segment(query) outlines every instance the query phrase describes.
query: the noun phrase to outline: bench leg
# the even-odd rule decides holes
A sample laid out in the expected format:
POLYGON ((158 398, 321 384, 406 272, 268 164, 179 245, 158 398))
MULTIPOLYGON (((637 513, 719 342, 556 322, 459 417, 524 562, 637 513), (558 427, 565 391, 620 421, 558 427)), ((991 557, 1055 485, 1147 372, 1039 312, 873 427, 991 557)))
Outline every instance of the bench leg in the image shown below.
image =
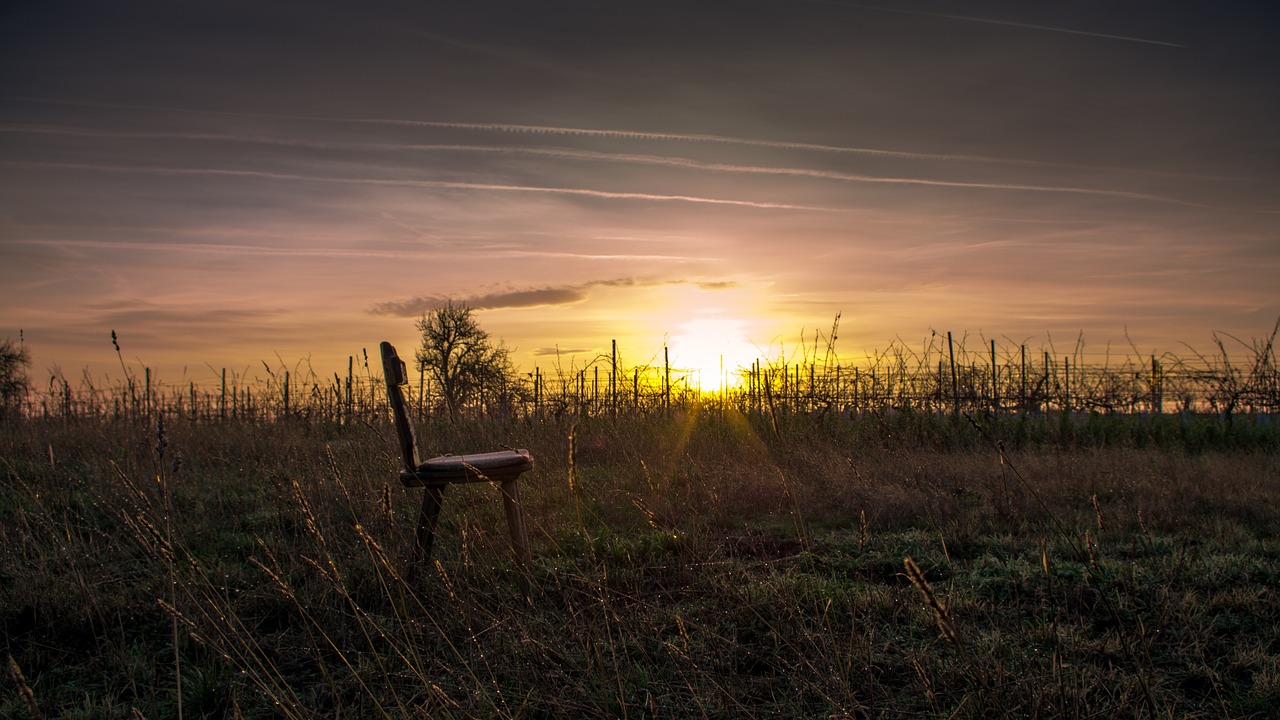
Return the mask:
POLYGON ((517 560, 523 569, 527 571, 532 563, 532 559, 521 507, 517 481, 514 479, 505 481, 500 485, 503 496, 504 509, 510 531, 512 547, 517 560))
POLYGON ((424 487, 423 500, 415 534, 415 542, 412 563, 410 569, 410 579, 413 578, 419 565, 429 556, 433 545, 434 533, 440 514, 444 486, 438 485, 429 485, 424 487))

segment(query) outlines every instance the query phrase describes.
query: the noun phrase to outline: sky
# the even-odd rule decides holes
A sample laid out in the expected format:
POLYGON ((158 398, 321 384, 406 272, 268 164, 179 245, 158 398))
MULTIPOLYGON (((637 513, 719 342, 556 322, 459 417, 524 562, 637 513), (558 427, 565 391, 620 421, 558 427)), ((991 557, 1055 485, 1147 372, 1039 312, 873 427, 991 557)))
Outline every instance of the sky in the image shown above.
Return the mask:
POLYGON ((24 338, 37 380, 53 372, 97 378, 145 364, 169 382, 210 382, 220 367, 253 375, 264 363, 330 374, 385 338, 406 349, 417 344, 416 318, 445 301, 466 302, 523 369, 580 366, 618 342, 627 363, 652 362, 668 344, 675 364, 694 367, 718 352, 730 364, 787 353, 840 316, 839 353, 850 361, 898 339, 911 345, 935 332, 1032 345, 1084 337, 1091 348, 1163 353, 1205 346, 1214 332, 1250 339, 1269 334, 1280 313, 1280 23, 1264 3, 916 0, 863 4, 838 0, 581 2, 211 1, 168 2, 7 2, 0 11, 0 337, 24 338))

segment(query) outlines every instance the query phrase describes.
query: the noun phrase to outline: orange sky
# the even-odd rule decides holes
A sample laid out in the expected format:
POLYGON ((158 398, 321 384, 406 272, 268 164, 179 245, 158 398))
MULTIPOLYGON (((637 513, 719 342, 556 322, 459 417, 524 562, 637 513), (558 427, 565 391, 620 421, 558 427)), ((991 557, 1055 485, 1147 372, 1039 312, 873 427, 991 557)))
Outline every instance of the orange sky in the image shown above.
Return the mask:
POLYGON ((913 3, 876 7, 831 2, 621 3, 608 11, 567 3, 482 2, 465 7, 323 2, 257 4, 67 3, 8 11, 0 39, 0 336, 24 335, 37 381, 55 367, 72 378, 119 373, 109 332, 117 331, 126 363, 154 367, 166 381, 211 381, 216 368, 257 372, 263 362, 330 374, 384 338, 412 347, 415 316, 446 299, 469 301, 525 368, 587 362, 617 339, 629 364, 660 358, 663 343, 705 356, 710 345, 771 358, 842 314, 840 353, 851 360, 898 337, 913 345, 935 330, 1040 345, 1049 339, 1127 350, 1126 330, 1143 353, 1206 347, 1213 330, 1248 338, 1267 334, 1280 316, 1279 94, 1273 17, 1249 5, 913 3))

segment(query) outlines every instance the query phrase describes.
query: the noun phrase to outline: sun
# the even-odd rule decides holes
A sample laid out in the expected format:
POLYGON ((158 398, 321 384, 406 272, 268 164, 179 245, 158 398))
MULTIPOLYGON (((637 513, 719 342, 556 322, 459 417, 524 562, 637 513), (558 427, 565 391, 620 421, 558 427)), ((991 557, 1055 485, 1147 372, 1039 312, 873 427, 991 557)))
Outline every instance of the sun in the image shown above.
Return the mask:
POLYGON ((747 339, 745 330, 746 322, 740 319, 713 315, 693 318, 685 321, 678 327, 679 333, 671 337, 669 343, 670 361, 673 368, 687 371, 689 384, 696 387, 703 393, 715 393, 741 385, 743 377, 740 369, 751 366, 759 352, 747 339))

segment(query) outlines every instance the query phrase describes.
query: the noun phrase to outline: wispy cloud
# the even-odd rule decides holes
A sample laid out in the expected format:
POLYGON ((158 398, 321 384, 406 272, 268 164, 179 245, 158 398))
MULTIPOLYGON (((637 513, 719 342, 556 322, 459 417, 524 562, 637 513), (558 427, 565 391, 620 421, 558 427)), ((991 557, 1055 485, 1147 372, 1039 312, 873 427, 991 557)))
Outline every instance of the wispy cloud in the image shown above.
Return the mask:
POLYGON ((596 352, 596 348, 578 347, 561 348, 559 347, 544 347, 534 349, 531 354, 536 357, 541 357, 582 354, 592 352, 596 352))
MULTIPOLYGON (((16 237, 5 240, 10 244, 52 248, 71 248, 96 250, 161 252, 166 251, 241 256, 303 257, 349 259, 375 258, 401 260, 436 260, 453 257, 473 257, 477 251, 471 250, 446 251, 436 248, 421 250, 404 249, 253 245, 242 243, 222 243, 116 240, 44 237, 16 237)), ((489 258, 548 258, 593 261, 634 261, 679 263, 712 260, 716 258, 686 255, 636 254, 565 252, 513 249, 484 249, 483 254, 489 258)), ((154 229, 178 236, 187 234, 185 229, 154 229)), ((151 228, 137 228, 135 232, 149 232, 151 228)), ((210 233, 191 233, 197 235, 207 235, 210 233)))
POLYGON ((819 212, 843 212, 836 208, 786 203, 684 195, 609 191, 596 189, 430 180, 393 179, 312 175, 255 170, 215 168, 194 168, 50 162, 0 161, 0 165, 15 167, 38 167, 58 169, 175 176, 212 176, 249 177, 275 180, 373 186, 445 189, 585 196, 606 199, 634 200, 732 206, 771 210, 789 210, 819 212))
MULTIPOLYGON (((541 147, 493 144, 429 143, 337 141, 255 134, 244 134, 105 130, 61 125, 0 124, 0 133, 100 138, 195 141, 262 144, 287 147, 327 150, 390 152, 450 152, 526 156, 543 158, 660 166, 719 172, 804 176, 837 180, 867 180, 868 176, 798 167, 781 167, 707 162, 671 155, 608 152, 561 147, 541 147)), ((967 155, 916 153, 865 148, 847 148, 789 143, 773 143, 778 147, 801 147, 900 159, 997 164, 1026 167, 1129 172, 1144 175, 1252 182, 1250 178, 1172 171, 967 155)), ((494 125, 493 128, 534 127, 524 126, 494 125)))
MULTIPOLYGON (((771 210, 787 210, 832 213, 849 212, 842 208, 762 201, 682 195, 611 191, 595 189, 449 181, 326 176, 256 170, 52 162, 0 161, 0 165, 15 167, 38 167, 58 169, 176 176, 189 175, 252 177, 275 180, 375 186, 405 187, 573 195, 611 199, 652 201, 734 206, 771 210)), ((1190 201, 1170 196, 1122 190, 1056 185, 941 180, 924 178, 892 177, 793 169, 707 164, 714 169, 736 168, 740 172, 760 172, 810 176, 860 183, 1043 193, 1054 193, 1108 197, 1208 209, 1261 214, 1280 214, 1280 209, 1226 207, 1190 201)))
POLYGON ((738 287, 737 281, 695 281, 676 279, 619 278, 576 284, 494 292, 468 296, 421 296, 376 304, 369 311, 375 315, 397 317, 416 317, 449 303, 462 304, 476 310, 512 309, 573 304, 587 300, 592 290, 599 288, 622 287, 642 287, 668 285, 694 285, 705 290, 724 290, 738 287))
POLYGON ((985 18, 945 13, 920 11, 897 8, 836 2, 829 0, 806 0, 818 4, 872 10, 899 14, 931 17, 977 23, 1012 27, 1058 33, 1177 48, 1187 48, 1187 45, 1158 40, 1054 26, 1050 26, 990 18, 985 18))
POLYGON ((864 155, 891 158, 938 161, 957 161, 1025 165, 1048 165, 1037 161, 1021 159, 962 154, 928 153, 878 148, 799 142, 702 133, 684 133, 643 131, 624 129, 481 122, 462 122, 393 118, 346 117, 213 110, 91 101, 55 98, 17 97, 12 96, 5 99, 48 104, 202 115, 297 121, 318 123, 432 128, 520 134, 719 144, 753 147, 810 151, 824 153, 864 155))
POLYGON ((173 251, 224 255, 337 258, 341 259, 354 258, 420 259, 440 257, 440 253, 431 251, 387 250, 356 248, 329 248, 250 245, 238 243, 226 244, 154 241, 155 242, 48 238, 15 238, 8 241, 15 244, 59 248, 144 251, 148 252, 173 251))

